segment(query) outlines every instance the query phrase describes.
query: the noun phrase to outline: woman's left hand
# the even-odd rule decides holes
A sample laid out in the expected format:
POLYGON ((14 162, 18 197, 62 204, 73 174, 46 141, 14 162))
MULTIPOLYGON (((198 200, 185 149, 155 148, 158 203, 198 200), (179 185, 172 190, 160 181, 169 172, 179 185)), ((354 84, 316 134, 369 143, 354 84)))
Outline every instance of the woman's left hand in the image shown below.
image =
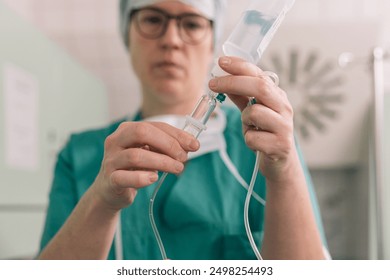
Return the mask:
POLYGON ((230 74, 230 75, 212 79, 209 83, 210 89, 215 92, 221 92, 226 93, 242 112, 243 133, 247 146, 252 149, 261 152, 262 156, 260 164, 260 169, 263 175, 269 180, 280 183, 286 178, 286 175, 293 173, 299 163, 294 141, 293 130, 293 110, 285 92, 275 84, 273 80, 269 77, 258 67, 237 57, 228 57, 224 56, 219 59, 219 64, 223 70, 230 74), (257 101, 254 105, 248 107, 248 103, 252 97, 257 101))

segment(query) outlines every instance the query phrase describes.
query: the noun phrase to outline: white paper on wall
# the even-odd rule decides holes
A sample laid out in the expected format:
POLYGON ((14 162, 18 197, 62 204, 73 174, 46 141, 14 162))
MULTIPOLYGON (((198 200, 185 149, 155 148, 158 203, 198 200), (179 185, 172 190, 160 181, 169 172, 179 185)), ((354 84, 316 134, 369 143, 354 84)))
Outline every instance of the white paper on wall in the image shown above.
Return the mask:
POLYGON ((39 166, 38 125, 39 107, 38 109, 39 93, 39 87, 36 78, 25 70, 18 67, 12 64, 6 64, 3 68, 4 94, 5 134, 5 162, 8 167, 21 170, 29 171, 33 171, 37 170, 39 166))
POLYGON ((281 87, 286 91, 294 109, 294 122, 296 135, 299 141, 309 167, 314 168, 332 168, 352 166, 358 164, 365 127, 365 122, 372 97, 371 75, 369 63, 370 53, 376 42, 377 29, 374 23, 353 22, 355 23, 337 23, 290 24, 286 26, 282 25, 261 60, 262 69, 273 71, 279 75, 281 87), (338 59, 340 54, 347 51, 353 53, 358 59, 348 66, 343 68, 338 65, 338 59))

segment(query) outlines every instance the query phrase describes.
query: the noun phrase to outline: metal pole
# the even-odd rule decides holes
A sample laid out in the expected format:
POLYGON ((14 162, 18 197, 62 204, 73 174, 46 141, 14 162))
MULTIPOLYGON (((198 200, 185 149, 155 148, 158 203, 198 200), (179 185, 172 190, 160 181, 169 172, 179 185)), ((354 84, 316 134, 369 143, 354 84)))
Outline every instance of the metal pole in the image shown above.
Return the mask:
POLYGON ((380 260, 384 259, 384 249, 383 212, 384 214, 383 205, 384 184, 383 161, 383 153, 384 149, 383 145, 384 113, 384 63, 385 51, 379 47, 375 47, 372 53, 373 87, 374 87, 374 110, 373 114, 374 128, 374 156, 375 188, 376 218, 377 240, 377 256, 380 260))

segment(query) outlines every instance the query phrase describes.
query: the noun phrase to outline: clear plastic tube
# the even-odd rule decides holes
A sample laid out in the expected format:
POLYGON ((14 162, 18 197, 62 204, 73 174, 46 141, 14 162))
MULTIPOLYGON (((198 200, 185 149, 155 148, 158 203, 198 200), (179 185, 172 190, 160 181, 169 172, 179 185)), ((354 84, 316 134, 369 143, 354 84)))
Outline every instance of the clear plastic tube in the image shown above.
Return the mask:
POLYGON ((263 260, 263 259, 257 247, 252 234, 251 231, 249 221, 249 209, 250 199, 251 199, 259 168, 260 158, 260 153, 258 150, 256 153, 256 158, 255 165, 253 171, 251 181, 248 190, 244 206, 244 223, 247 235, 251 246, 253 251, 255 254, 258 260, 263 260))
POLYGON ((217 95, 211 92, 207 94, 202 96, 195 107, 195 108, 190 116, 186 116, 186 122, 183 130, 191 134, 197 139, 202 131, 206 129, 206 124, 212 113, 216 107, 217 103, 217 95))
POLYGON ((152 228, 154 234, 160 250, 161 255, 163 260, 167 260, 168 259, 166 253, 162 240, 155 222, 153 211, 154 207, 154 202, 157 194, 168 173, 164 172, 161 176, 155 189, 150 199, 149 206, 149 217, 152 228))

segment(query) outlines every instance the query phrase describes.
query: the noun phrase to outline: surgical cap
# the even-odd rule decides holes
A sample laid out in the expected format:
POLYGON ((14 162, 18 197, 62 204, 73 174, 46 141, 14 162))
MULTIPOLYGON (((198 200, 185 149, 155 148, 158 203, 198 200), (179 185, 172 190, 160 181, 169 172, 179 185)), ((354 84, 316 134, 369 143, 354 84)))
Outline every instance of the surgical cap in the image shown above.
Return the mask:
MULTIPOLYGON (((214 40, 216 44, 220 38, 222 34, 223 29, 222 25, 222 17, 224 13, 225 4, 225 0, 181 0, 179 1, 185 4, 190 5, 198 9, 204 16, 213 21, 214 35, 214 40)), ((130 14, 133 9, 137 9, 145 6, 155 4, 164 0, 120 0, 120 27, 123 41, 127 47, 128 45, 128 30, 129 26, 130 14)))

